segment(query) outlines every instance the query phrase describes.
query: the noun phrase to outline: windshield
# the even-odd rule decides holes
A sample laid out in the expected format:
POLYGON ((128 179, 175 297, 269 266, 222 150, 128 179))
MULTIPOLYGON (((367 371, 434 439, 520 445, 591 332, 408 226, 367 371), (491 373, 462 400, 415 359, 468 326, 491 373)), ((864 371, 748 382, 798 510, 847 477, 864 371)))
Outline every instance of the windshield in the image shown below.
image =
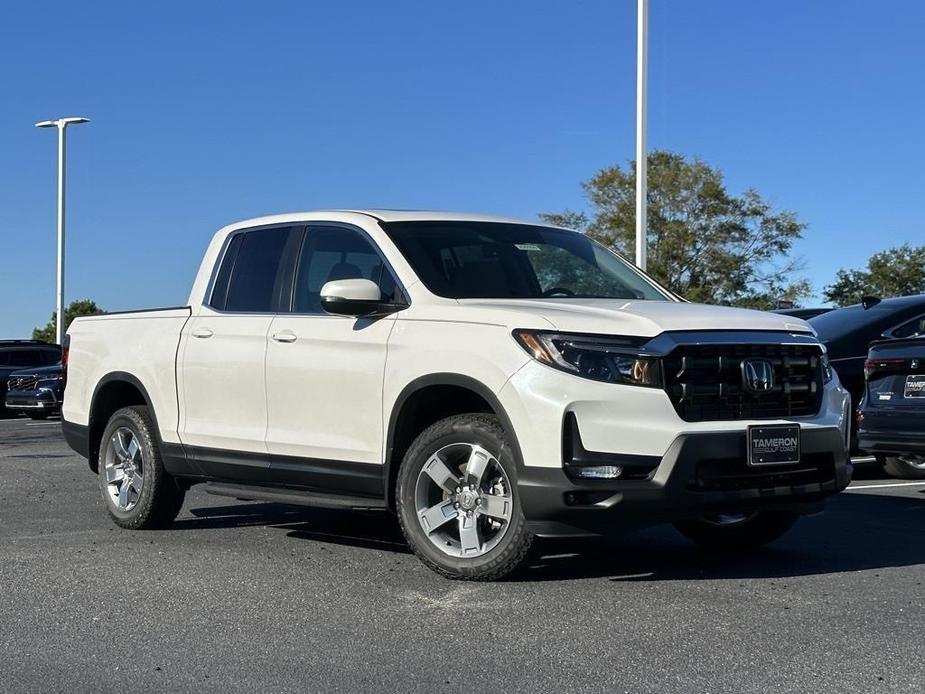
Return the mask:
POLYGON ((539 226, 484 222, 444 222, 424 221, 383 223, 382 226, 428 289, 439 296, 456 299, 471 298, 594 298, 652 300, 667 301, 674 298, 613 253, 579 233, 539 226))

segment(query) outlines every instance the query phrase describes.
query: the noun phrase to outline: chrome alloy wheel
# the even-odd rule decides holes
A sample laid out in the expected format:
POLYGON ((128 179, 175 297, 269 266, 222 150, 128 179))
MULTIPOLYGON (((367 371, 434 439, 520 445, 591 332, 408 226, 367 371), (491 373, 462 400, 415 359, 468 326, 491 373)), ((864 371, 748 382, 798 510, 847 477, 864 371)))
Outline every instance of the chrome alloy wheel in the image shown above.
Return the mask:
POLYGON ((897 456, 897 459, 903 463, 918 470, 925 470, 925 456, 912 454, 903 455, 897 456))
POLYGON ((144 479, 144 461, 141 448, 136 435, 129 427, 119 427, 114 433, 110 440, 105 453, 103 473, 106 481, 106 487, 111 503, 119 512, 130 512, 137 504, 143 489, 144 479))
POLYGON ((428 459, 419 474, 415 486, 415 511, 421 527, 433 545, 446 554, 454 557, 471 558, 482 556, 496 547, 506 533, 511 521, 513 510, 512 487, 507 475, 496 457, 477 444, 455 443, 441 448, 428 459))

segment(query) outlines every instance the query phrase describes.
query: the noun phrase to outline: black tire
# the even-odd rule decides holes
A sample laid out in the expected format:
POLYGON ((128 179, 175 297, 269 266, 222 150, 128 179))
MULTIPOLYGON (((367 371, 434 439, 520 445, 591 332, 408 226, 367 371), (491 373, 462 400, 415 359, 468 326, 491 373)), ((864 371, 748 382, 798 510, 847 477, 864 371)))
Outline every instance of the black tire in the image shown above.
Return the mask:
POLYGON ((797 514, 775 511, 759 511, 737 522, 722 523, 706 519, 694 519, 679 521, 674 524, 678 531, 697 544, 713 550, 728 551, 740 551, 760 547, 782 537, 795 524, 799 517, 797 514))
POLYGON ((33 420, 44 420, 48 418, 50 412, 40 410, 38 411, 33 411, 27 412, 28 417, 33 420))
POLYGON ((425 565, 446 578, 483 581, 499 580, 520 567, 527 557, 533 538, 526 526, 517 489, 517 469, 514 455, 507 436, 496 417, 488 414, 465 414, 450 417, 435 423, 420 434, 409 448, 401 464, 396 485, 396 506, 401 529, 412 550, 425 565), (490 453, 502 468, 509 481, 512 506, 506 530, 496 545, 478 557, 464 558, 451 556, 437 548, 429 539, 418 519, 415 498, 417 480, 424 466, 435 452, 446 446, 467 443, 476 444, 490 453))
POLYGON ((156 429, 146 406, 131 406, 119 410, 110 418, 100 443, 99 463, 98 468, 100 490, 108 512, 114 522, 122 528, 139 530, 163 528, 169 526, 180 512, 186 491, 165 471, 154 433, 156 429), (106 472, 107 455, 113 455, 108 451, 115 433, 122 428, 130 430, 139 446, 143 463, 143 485, 134 505, 128 510, 120 510, 110 495, 106 472))
POLYGON ((884 471, 889 475, 895 478, 921 480, 925 479, 925 456, 916 456, 909 461, 906 456, 885 456, 882 463, 884 471))

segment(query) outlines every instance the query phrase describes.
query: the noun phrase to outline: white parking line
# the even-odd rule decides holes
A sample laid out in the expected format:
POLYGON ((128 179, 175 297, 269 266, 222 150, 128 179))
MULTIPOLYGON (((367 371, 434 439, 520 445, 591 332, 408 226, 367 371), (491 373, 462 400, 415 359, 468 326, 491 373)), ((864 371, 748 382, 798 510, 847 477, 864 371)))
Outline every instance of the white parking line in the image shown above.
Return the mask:
POLYGON ((26 425, 27 427, 42 426, 61 426, 61 423, 57 421, 51 422, 43 422, 27 423, 26 425))
POLYGON ((862 489, 884 488, 891 487, 925 486, 925 481, 921 482, 902 482, 878 484, 860 485, 851 485, 845 490, 848 491, 862 489))

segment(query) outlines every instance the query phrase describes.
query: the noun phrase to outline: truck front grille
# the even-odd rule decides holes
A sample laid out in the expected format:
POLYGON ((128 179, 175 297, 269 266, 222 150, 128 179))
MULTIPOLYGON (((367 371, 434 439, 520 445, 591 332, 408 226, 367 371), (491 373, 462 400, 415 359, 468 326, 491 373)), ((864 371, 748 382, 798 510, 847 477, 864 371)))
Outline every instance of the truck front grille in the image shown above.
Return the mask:
POLYGON ((820 345, 750 344, 680 345, 664 358, 665 389, 680 417, 689 422, 753 419, 767 419, 815 415, 820 409, 823 379, 820 345), (766 392, 755 392, 746 387, 744 364, 748 359, 770 363, 773 370, 773 385, 766 392))

